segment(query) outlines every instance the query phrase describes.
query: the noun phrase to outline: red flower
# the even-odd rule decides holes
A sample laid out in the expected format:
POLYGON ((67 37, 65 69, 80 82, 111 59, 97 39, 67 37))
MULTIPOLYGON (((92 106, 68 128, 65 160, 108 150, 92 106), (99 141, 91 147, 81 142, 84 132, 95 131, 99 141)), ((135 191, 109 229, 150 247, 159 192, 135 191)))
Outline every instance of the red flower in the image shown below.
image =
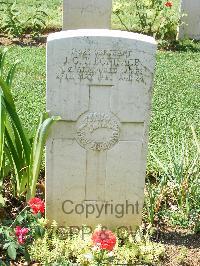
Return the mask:
POLYGON ((28 204, 29 206, 32 210, 34 214, 38 214, 40 211, 40 213, 44 213, 45 209, 45 205, 44 201, 39 198, 35 198, 37 197, 33 198, 30 200, 29 200, 28 204))
POLYGON ((112 251, 116 243, 116 237, 111 231, 107 230, 95 230, 92 236, 92 241, 94 246, 98 246, 100 249, 105 250, 112 251))
POLYGON ((168 1, 164 4, 166 7, 170 7, 170 9, 173 5, 173 2, 168 1))
POLYGON ((15 233, 17 237, 19 244, 24 244, 26 239, 26 235, 28 234, 29 230, 28 228, 23 228, 19 226, 16 226, 15 231, 15 233))

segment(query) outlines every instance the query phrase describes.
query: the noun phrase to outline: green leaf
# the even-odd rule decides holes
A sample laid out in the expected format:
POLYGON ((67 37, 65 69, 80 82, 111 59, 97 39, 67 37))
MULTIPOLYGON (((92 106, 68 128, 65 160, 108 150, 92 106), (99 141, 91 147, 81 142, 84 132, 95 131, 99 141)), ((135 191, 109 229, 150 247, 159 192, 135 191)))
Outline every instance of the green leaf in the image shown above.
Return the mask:
POLYGON ((0 179, 4 178, 3 177, 3 168, 5 160, 4 161, 5 153, 4 155, 5 138, 5 130, 6 114, 5 105, 3 96, 1 92, 0 93, 0 174, 0 179))
POLYGON ((3 249, 8 249, 9 245, 10 247, 10 241, 9 243, 5 243, 3 246, 3 249))
POLYGON ((3 49, 2 53, 1 51, 0 53, 0 76, 4 75, 3 74, 4 65, 5 59, 8 49, 7 48, 3 49))
POLYGON ((30 166, 30 178, 31 176, 30 183, 30 192, 28 196, 27 194, 27 200, 34 197, 35 195, 36 188, 36 184, 38 179, 42 157, 44 146, 49 133, 50 129, 55 122, 61 119, 57 116, 54 116, 50 118, 45 118, 47 117, 47 113, 46 112, 40 120, 40 123, 37 130, 32 147, 31 161, 30 166))
POLYGON ((10 69, 6 79, 6 83, 10 86, 12 85, 13 78, 15 73, 16 68, 19 62, 18 60, 10 69))
POLYGON ((28 262, 32 261, 31 260, 29 253, 28 253, 27 249, 25 249, 24 254, 25 260, 28 262))
POLYGON ((1 194, 0 195, 0 206, 3 206, 4 208, 5 204, 5 200, 1 194))
POLYGON ((21 215, 19 215, 16 220, 17 222, 21 223, 24 219, 25 218, 21 215))
POLYGON ((0 78, 0 86, 2 89, 4 97, 4 99, 7 111, 11 119, 12 124, 17 130, 22 143, 23 148, 25 156, 26 162, 28 164, 29 164, 31 149, 30 145, 29 140, 26 134, 26 131, 22 125, 22 124, 18 115, 16 109, 13 97, 12 98, 11 90, 10 86, 5 82, 3 81, 1 77, 0 78))
POLYGON ((17 255, 16 247, 15 243, 11 243, 8 248, 7 251, 8 256, 12 259, 15 260, 17 255))
MULTIPOLYGON (((17 192, 19 195, 26 190, 27 185, 29 185, 29 175, 28 177, 29 170, 31 151, 31 144, 26 134, 26 131, 22 124, 17 112, 12 94, 10 85, 12 81, 14 73, 16 67, 16 63, 11 69, 8 75, 6 83, 0 76, 0 86, 2 90, 0 91, 1 95, 1 105, 2 111, 6 112, 10 117, 9 121, 6 121, 6 126, 2 127, 2 132, 6 131, 5 132, 6 144, 8 147, 3 146, 1 150, 1 144, 0 147, 0 163, 4 161, 4 157, 1 156, 1 154, 4 154, 4 149, 9 160, 11 165, 13 165, 15 175, 15 179, 13 184, 17 185, 17 192)), ((1 121, 5 124, 5 120, 9 120, 2 117, 1 121)), ((4 145, 3 139, 2 142, 4 145)))
POLYGON ((10 162, 13 166, 15 172, 17 185, 19 188, 20 177, 19 179, 19 174, 21 169, 20 168, 20 161, 19 163, 18 158, 17 152, 16 150, 14 141, 12 139, 11 133, 10 133, 8 128, 6 127, 5 133, 8 146, 8 149, 5 149, 6 153, 7 156, 10 161, 10 162))

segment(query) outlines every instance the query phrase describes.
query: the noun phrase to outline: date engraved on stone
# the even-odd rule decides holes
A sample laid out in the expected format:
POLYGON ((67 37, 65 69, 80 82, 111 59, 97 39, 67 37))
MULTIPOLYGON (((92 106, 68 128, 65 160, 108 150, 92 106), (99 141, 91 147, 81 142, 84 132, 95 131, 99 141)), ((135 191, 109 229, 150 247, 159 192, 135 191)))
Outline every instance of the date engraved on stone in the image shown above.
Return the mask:
POLYGON ((57 73, 57 77, 60 81, 64 79, 68 81, 90 82, 95 81, 101 82, 104 81, 108 81, 112 82, 116 81, 131 82, 144 83, 144 81, 146 70, 139 59, 134 51, 128 50, 99 50, 97 51, 72 49, 71 54, 66 54, 65 59, 62 65, 60 65, 57 73))
POLYGON ((119 119, 115 116, 111 114, 103 113, 99 113, 93 112, 95 113, 88 113, 80 117, 77 123, 76 134, 76 139, 79 144, 84 148, 87 150, 99 151, 103 151, 111 149, 119 140, 120 136, 120 123, 119 119))

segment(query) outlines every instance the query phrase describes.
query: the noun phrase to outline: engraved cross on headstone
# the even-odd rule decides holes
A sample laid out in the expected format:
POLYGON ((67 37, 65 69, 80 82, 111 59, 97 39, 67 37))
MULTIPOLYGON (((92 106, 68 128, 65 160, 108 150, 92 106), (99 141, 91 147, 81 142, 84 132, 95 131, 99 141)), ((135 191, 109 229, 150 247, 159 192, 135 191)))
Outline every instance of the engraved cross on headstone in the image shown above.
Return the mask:
MULTIPOLYGON (((140 140, 139 135, 142 136, 142 134, 144 123, 130 123, 120 122, 119 118, 112 112, 112 98, 116 89, 112 84, 108 85, 95 85, 89 86, 89 97, 90 99, 88 111, 80 117, 76 127, 76 139, 83 148, 87 150, 86 161, 87 166, 85 190, 85 201, 99 201, 104 202, 109 200, 106 196, 107 169, 107 152, 120 142, 127 142, 129 146, 133 143, 137 146, 136 142, 140 140), (129 130, 131 126, 132 131, 129 130)), ((135 169, 136 171, 136 164, 135 169)))
POLYGON ((112 0, 63 0, 63 30, 82 29, 110 29, 111 25, 112 0))

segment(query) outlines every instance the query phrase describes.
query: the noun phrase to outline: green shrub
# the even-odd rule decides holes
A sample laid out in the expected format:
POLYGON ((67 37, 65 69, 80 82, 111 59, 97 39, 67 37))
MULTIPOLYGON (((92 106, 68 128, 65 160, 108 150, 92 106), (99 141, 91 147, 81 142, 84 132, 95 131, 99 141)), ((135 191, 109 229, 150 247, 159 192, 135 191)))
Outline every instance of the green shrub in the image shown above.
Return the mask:
MULTIPOLYGON (((30 256, 28 250, 28 246, 32 244, 33 240, 39 238, 43 237, 45 230, 46 222, 44 218, 41 217, 44 212, 44 201, 38 198, 33 198, 16 217, 14 221, 10 220, 5 221, 1 223, 0 232, 0 254, 2 259, 8 263, 5 265, 10 265, 9 261, 13 260, 16 261, 22 257, 28 262, 30 262, 30 256)), ((0 265, 2 265, 1 262, 0 260, 0 265)))
MULTIPOLYGON (((91 235, 83 236, 81 231, 77 234, 69 235, 70 228, 60 230, 54 226, 47 230, 45 236, 41 239, 37 239, 30 247, 29 251, 32 260, 37 261, 41 263, 41 265, 68 265, 69 262, 74 263, 78 263, 81 265, 95 265, 91 259, 92 257, 92 252, 91 235), (63 230, 65 236, 63 238, 63 230)), ((130 264, 134 265, 143 263, 148 264, 157 265, 162 258, 165 250, 163 245, 156 243, 150 241, 149 232, 144 233, 142 227, 134 234, 123 234, 117 235, 118 239, 118 243, 111 255, 114 257, 114 261, 109 263, 108 261, 105 265, 116 265, 116 263, 121 265, 130 264)))
POLYGON ((21 38, 24 32, 24 30, 23 23, 19 20, 20 14, 17 8, 16 7, 16 2, 12 3, 9 3, 8 1, 4 3, 4 7, 3 12, 4 10, 4 16, 3 18, 1 27, 3 32, 7 33, 10 36, 16 37, 20 37, 21 38))
POLYGON ((121 23, 124 28, 129 31, 141 32, 145 34, 152 35, 158 39, 175 39, 178 25, 180 20, 180 16, 178 10, 178 5, 177 1, 171 1, 173 7, 169 7, 165 5, 166 1, 164 0, 137 0, 133 1, 121 0, 116 0, 114 3, 114 10, 113 8, 114 13, 117 17, 121 23))
POLYGON ((8 2, 3 2, 3 11, 4 15, 2 16, 2 20, 1 29, 4 33, 8 34, 9 37, 16 37, 22 39, 26 33, 30 33, 33 38, 38 37, 43 30, 45 29, 48 15, 45 11, 42 10, 40 6, 36 6, 30 16, 28 15, 24 18, 23 18, 18 6, 15 1, 12 3, 8 2))

